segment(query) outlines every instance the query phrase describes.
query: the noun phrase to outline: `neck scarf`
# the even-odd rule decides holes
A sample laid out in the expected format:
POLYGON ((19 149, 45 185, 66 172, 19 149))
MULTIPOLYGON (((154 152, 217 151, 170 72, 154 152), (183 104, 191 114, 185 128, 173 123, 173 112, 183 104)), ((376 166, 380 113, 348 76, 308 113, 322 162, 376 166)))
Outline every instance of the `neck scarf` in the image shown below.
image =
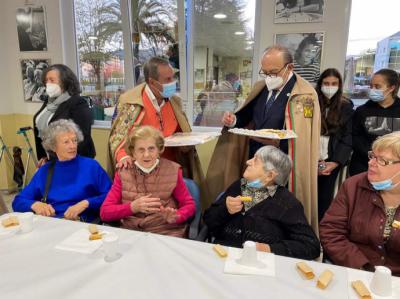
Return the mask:
POLYGON ((241 190, 242 196, 248 196, 252 197, 252 201, 248 202, 244 202, 245 213, 246 212, 251 208, 268 198, 274 196, 278 186, 277 185, 267 186, 266 186, 262 188, 254 188, 247 186, 247 180, 243 178, 241 181, 241 190))
POLYGON ((42 137, 43 133, 43 129, 44 131, 48 126, 48 124, 57 109, 63 102, 67 101, 70 97, 71 96, 67 93, 69 92, 63 92, 59 97, 55 98, 50 98, 48 103, 46 106, 38 116, 36 119, 36 125, 38 129, 39 135, 39 137, 42 137))

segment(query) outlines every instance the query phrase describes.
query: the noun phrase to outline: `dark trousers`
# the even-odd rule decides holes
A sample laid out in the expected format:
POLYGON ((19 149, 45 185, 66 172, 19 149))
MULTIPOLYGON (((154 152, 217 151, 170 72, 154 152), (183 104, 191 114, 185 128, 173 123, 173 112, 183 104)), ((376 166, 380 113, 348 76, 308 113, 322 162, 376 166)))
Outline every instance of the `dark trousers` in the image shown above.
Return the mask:
POLYGON ((326 176, 322 175, 318 176, 318 217, 319 221, 321 221, 325 213, 329 207, 333 199, 333 196, 335 184, 337 177, 342 167, 339 166, 333 170, 330 175, 326 176))

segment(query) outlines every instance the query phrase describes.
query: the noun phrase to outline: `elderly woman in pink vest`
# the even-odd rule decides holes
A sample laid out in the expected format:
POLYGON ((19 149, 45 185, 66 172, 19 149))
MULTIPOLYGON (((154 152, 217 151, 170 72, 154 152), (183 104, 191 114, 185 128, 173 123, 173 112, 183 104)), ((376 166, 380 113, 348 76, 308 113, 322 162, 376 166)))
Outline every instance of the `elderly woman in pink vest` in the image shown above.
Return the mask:
POLYGON ((123 228, 174 236, 179 237, 184 237, 186 232, 186 221, 195 213, 195 203, 184 182, 180 165, 176 163, 160 157, 164 149, 164 139, 161 132, 150 126, 136 127, 129 135, 126 145, 126 152, 133 157, 134 163, 133 167, 121 169, 116 173, 112 187, 101 207, 100 214, 102 220, 107 222, 120 221, 123 228))

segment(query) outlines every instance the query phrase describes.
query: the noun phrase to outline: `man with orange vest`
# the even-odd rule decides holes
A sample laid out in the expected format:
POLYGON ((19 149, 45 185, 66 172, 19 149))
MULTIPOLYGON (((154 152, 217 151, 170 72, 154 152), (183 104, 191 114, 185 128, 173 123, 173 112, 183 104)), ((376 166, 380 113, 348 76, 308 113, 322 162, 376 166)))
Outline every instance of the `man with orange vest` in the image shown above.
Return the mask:
MULTIPOLYGON (((130 167, 133 162, 132 157, 127 154, 125 150, 125 145, 128 134, 134 127, 144 125, 149 125, 158 129, 163 133, 164 137, 170 136, 176 132, 190 132, 191 128, 185 114, 182 110, 181 99, 175 95, 176 91, 176 82, 173 69, 166 59, 159 57, 153 57, 145 63, 143 71, 144 71, 145 83, 139 85, 121 95, 119 99, 117 109, 118 113, 113 123, 110 134, 109 143, 110 156, 113 168, 118 167, 130 167)), ((162 155, 165 158, 181 164, 184 176, 194 179, 200 184, 204 177, 200 165, 194 146, 184 150, 178 147, 170 148, 167 147, 162 155)))

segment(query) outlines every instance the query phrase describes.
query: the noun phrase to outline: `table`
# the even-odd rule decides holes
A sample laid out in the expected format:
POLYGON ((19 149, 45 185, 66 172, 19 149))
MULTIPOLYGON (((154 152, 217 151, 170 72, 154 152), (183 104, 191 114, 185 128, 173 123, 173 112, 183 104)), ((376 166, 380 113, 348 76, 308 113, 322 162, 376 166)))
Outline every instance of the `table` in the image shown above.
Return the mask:
MULTIPOLYGON (((0 299, 37 298, 105 298, 109 299, 130 298, 246 298, 324 298, 357 298, 349 285, 349 279, 370 279, 372 273, 314 262, 306 262, 316 270, 330 269, 336 274, 332 291, 316 289, 315 282, 305 281, 296 273, 295 263, 299 260, 276 255, 276 277, 262 276, 248 276, 223 274, 224 260, 218 257, 212 249, 212 244, 109 227, 100 228, 119 234, 122 258, 112 263, 105 263, 101 249, 90 255, 58 250, 53 247, 73 233, 88 224, 39 216, 35 216, 37 220, 33 231, 26 234, 17 234, 0 240, 0 299)), ((395 297, 400 298, 400 278, 393 277, 395 297)))

